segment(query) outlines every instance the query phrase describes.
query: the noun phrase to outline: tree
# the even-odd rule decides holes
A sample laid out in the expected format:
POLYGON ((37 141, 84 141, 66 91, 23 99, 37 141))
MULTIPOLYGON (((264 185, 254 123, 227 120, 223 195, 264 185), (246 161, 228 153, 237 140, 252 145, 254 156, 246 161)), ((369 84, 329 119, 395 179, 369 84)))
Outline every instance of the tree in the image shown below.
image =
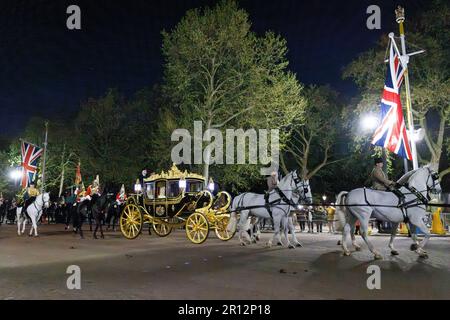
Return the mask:
MULTIPOLYGON (((326 166, 340 160, 332 160, 333 148, 336 142, 336 137, 339 127, 342 106, 338 99, 338 93, 327 86, 318 87, 314 86, 310 86, 306 91, 305 95, 308 102, 305 113, 305 118, 308 120, 303 124, 294 122, 291 140, 287 143, 285 156, 292 159, 300 169, 300 174, 302 179, 309 180, 326 166)), ((286 174, 288 169, 283 157, 282 166, 286 174)))
MULTIPOLYGON (((301 120, 304 107, 304 101, 301 95, 302 87, 293 74, 286 70, 288 63, 286 59, 286 40, 270 32, 259 38, 251 31, 247 13, 238 7, 235 1, 222 1, 212 9, 208 8, 189 10, 172 32, 163 32, 163 45, 162 49, 165 60, 163 89, 173 106, 179 120, 178 125, 183 128, 192 128, 194 120, 202 121, 204 130, 215 129, 223 131, 227 128, 281 128, 281 139, 285 139, 289 134, 289 125, 293 118, 301 120)), ((204 176, 208 178, 211 153, 206 149, 203 168, 204 176)), ((235 166, 221 166, 222 178, 235 166)), ((246 166, 251 170, 255 170, 256 166, 246 166)))

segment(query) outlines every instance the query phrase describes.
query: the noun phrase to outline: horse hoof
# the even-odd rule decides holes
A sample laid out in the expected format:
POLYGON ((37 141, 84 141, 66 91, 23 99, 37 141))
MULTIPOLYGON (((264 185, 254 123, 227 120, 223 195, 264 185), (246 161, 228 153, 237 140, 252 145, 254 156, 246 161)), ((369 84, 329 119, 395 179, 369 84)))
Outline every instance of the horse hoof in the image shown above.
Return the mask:
POLYGON ((302 247, 304 246, 300 243, 296 243, 295 246, 298 247, 302 247))
POLYGON ((378 253, 374 254, 374 259, 377 260, 381 260, 382 258, 383 257, 379 254, 378 253))
POLYGON ((400 254, 399 253, 397 250, 392 250, 391 252, 391 256, 392 255, 396 256, 400 254))
POLYGON ((350 256, 351 254, 351 252, 349 251, 344 251, 343 254, 345 256, 350 256))
POLYGON ((283 243, 279 242, 278 241, 277 246, 282 246, 282 244, 283 243))
POLYGON ((288 248, 291 249, 295 249, 295 246, 291 245, 289 245, 288 248))
POLYGON ((243 242, 241 242, 240 244, 241 246, 245 246, 247 245, 243 242))
POLYGON ((428 254, 426 253, 422 253, 418 255, 420 256, 419 257, 423 259, 428 259, 428 254))
POLYGON ((341 241, 338 241, 337 244, 339 247, 341 245, 341 241))
POLYGON ((357 251, 361 251, 361 247, 359 246, 355 246, 355 250, 357 251))
POLYGON ((410 249, 412 251, 416 251, 418 249, 418 245, 416 244, 411 244, 410 249))
POLYGON ((101 235, 101 238, 104 239, 105 239, 104 235, 101 235))

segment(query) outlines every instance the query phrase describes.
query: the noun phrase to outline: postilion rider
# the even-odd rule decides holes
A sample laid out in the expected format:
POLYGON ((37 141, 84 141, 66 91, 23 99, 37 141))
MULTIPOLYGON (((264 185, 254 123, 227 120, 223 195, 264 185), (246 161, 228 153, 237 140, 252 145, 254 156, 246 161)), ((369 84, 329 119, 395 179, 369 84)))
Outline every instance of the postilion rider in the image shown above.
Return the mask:
POLYGON ((386 175, 382 169, 384 164, 382 158, 376 158, 374 162, 374 167, 370 175, 370 179, 372 183, 372 189, 376 190, 385 191, 390 191, 394 193, 402 203, 404 199, 404 196, 400 190, 397 190, 402 186, 395 182, 388 179, 386 175))
POLYGON ((268 205, 270 192, 275 189, 278 188, 279 181, 277 172, 275 171, 273 171, 269 177, 267 179, 267 183, 268 189, 266 193, 265 194, 265 199, 266 205, 268 205))

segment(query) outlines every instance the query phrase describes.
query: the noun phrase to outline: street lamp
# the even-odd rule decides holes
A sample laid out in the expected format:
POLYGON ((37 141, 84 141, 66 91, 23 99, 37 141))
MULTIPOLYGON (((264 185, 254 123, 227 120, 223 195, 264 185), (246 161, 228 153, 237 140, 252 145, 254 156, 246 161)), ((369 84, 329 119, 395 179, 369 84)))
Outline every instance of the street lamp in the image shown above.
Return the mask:
POLYGON ((369 131, 373 130, 378 127, 379 122, 379 118, 372 114, 367 114, 362 117, 360 122, 362 127, 364 131, 369 131))
POLYGON ((10 171, 9 175, 12 180, 14 180, 14 183, 17 184, 17 182, 22 176, 22 170, 18 168, 14 168, 14 169, 10 171))

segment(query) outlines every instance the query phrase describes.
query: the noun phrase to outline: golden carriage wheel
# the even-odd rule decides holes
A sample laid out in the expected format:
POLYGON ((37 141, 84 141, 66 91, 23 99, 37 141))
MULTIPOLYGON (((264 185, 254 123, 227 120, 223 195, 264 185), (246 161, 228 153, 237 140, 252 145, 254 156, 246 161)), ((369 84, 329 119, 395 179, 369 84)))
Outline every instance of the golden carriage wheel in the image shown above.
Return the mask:
POLYGON ((135 239, 141 233, 143 225, 143 217, 141 212, 138 206, 133 204, 126 205, 121 214, 119 219, 120 229, 125 238, 130 239, 135 239))
POLYGON ((209 234, 209 226, 207 218, 202 214, 198 212, 194 212, 194 213, 190 215, 186 221, 186 226, 185 228, 188 239, 195 244, 200 244, 204 242, 207 238, 209 234))
POLYGON ((236 231, 236 225, 233 231, 228 231, 227 228, 230 218, 229 216, 224 216, 222 217, 217 219, 216 224, 215 233, 218 238, 223 241, 227 241, 231 239, 234 235, 236 231))
POLYGON ((155 220, 152 225, 152 227, 154 231, 157 235, 161 237, 165 237, 169 235, 171 233, 172 229, 173 228, 164 224, 158 223, 155 220))

